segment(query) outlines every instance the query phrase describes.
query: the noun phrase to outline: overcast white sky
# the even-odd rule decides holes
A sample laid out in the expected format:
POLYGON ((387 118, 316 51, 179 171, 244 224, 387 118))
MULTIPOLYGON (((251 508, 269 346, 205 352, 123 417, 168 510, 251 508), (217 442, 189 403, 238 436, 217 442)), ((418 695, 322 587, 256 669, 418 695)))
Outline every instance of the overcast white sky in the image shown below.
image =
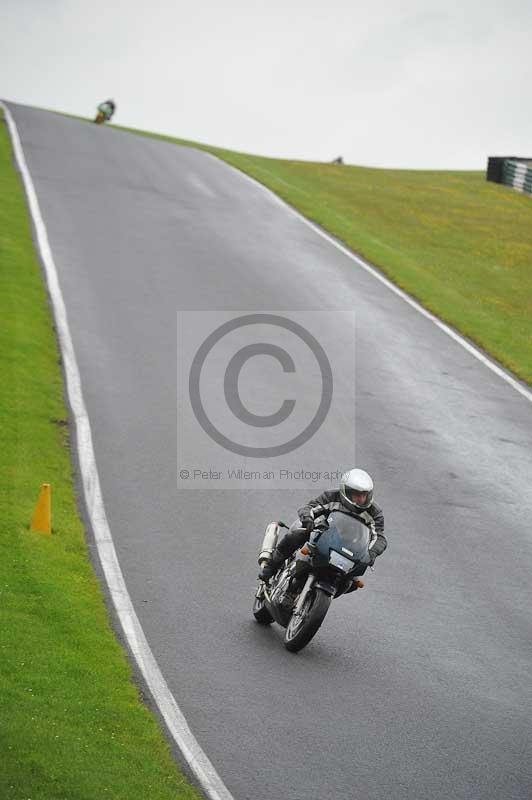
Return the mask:
POLYGON ((350 163, 389 167, 483 169, 488 155, 505 154, 532 156, 532 0, 461 0, 326 0, 282 0, 171 1, 103 0, 0 0, 0 98, 89 116, 99 101, 111 97, 118 103, 115 122, 254 153, 326 161, 340 154, 350 163))

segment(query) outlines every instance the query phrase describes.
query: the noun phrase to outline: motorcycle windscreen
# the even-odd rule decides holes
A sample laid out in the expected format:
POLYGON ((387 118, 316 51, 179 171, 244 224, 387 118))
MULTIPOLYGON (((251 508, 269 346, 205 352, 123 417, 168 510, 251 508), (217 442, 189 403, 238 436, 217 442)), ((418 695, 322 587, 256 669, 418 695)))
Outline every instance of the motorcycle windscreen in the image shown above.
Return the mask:
POLYGON ((328 557, 331 549, 338 551, 355 561, 359 561, 366 564, 370 562, 368 548, 370 540, 370 532, 367 526, 360 521, 349 515, 339 512, 333 512, 328 519, 328 529, 322 533, 318 541, 318 549, 321 555, 328 557))

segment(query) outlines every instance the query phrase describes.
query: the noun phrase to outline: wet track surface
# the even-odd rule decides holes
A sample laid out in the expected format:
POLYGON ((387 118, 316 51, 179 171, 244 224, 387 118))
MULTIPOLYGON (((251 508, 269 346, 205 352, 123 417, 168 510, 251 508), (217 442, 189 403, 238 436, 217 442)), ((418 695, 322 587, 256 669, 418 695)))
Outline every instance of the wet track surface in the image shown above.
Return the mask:
MULTIPOLYGON (((194 733, 236 800, 351 798, 519 800, 532 796, 531 676, 532 534, 532 405, 457 344, 258 187, 222 163, 198 151, 138 137, 11 104, 59 273, 91 425, 106 510, 127 586, 153 652, 194 733), (295 510, 313 494, 306 491, 176 489, 176 311, 189 309, 251 311, 330 309, 332 326, 339 325, 333 311, 356 307, 356 451, 358 463, 375 475, 377 500, 384 508, 389 547, 363 591, 336 601, 316 639, 296 657, 283 650, 281 629, 257 627, 251 616, 257 552, 265 525, 273 518, 293 519, 295 510)), ((340 419, 329 444, 340 465, 353 451, 340 419)))

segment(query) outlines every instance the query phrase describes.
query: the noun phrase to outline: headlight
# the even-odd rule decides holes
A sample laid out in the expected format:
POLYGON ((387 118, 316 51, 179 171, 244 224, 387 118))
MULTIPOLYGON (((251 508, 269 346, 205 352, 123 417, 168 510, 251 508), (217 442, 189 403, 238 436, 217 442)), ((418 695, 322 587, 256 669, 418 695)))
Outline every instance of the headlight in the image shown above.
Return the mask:
POLYGON ((347 573, 354 567, 354 562, 336 551, 331 550, 329 556, 329 560, 332 565, 347 573))

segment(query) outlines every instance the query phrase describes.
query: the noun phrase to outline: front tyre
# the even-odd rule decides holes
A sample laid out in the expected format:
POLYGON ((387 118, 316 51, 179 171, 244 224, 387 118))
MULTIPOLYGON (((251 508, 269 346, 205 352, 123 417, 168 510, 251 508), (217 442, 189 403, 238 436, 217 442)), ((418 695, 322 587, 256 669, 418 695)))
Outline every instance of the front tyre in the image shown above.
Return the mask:
POLYGON ((258 623, 264 625, 269 625, 274 621, 272 616, 268 611, 264 604, 264 597, 262 592, 260 597, 255 596, 253 606, 253 614, 255 619, 258 623))
POLYGON ((301 613, 298 617, 292 616, 286 630, 284 642, 286 649, 292 652, 297 652, 306 646, 317 632, 323 621, 328 611, 332 598, 320 589, 314 591, 310 591, 305 600, 301 613))

